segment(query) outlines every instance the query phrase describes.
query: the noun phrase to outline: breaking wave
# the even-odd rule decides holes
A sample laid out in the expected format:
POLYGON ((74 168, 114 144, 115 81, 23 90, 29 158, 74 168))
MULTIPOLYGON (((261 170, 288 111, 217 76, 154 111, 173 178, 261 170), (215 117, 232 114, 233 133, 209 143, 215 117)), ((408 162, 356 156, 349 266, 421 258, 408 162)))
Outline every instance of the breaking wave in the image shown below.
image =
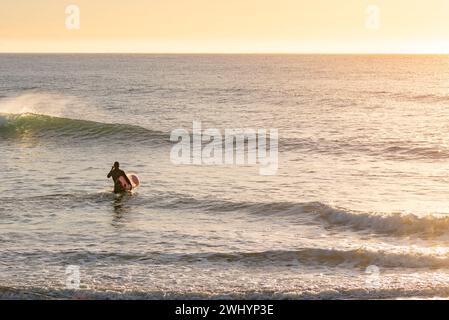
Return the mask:
POLYGON ((31 136, 35 138, 49 139, 70 138, 77 140, 95 140, 120 138, 121 140, 139 142, 169 143, 169 136, 163 132, 150 130, 142 127, 123 124, 110 124, 91 121, 62 118, 36 114, 30 114, 0 114, 0 136, 7 138, 19 138, 23 136, 31 136))
MULTIPOLYGON (((381 235, 398 237, 405 236, 412 236, 428 238, 449 234, 449 216, 439 214, 417 215, 410 213, 389 213, 361 212, 335 207, 319 202, 240 202, 215 199, 203 199, 176 192, 161 192, 155 190, 149 195, 130 196, 124 203, 135 207, 156 208, 180 211, 191 210, 199 210, 218 214, 230 212, 240 212, 263 216, 275 216, 279 218, 298 219, 303 223, 323 224, 327 227, 342 228, 357 231, 364 231, 381 235)), ((83 206, 88 202, 92 205, 105 205, 117 199, 111 192, 94 193, 58 194, 29 197, 3 198, 3 207, 6 208, 10 205, 19 206, 30 206, 36 208, 41 204, 47 207, 74 206, 78 205, 83 206)))

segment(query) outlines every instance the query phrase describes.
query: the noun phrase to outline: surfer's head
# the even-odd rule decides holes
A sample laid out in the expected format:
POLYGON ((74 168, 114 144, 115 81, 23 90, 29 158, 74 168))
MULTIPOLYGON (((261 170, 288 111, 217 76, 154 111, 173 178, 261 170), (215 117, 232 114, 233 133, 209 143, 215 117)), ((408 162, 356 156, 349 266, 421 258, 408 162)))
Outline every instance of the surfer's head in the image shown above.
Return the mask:
POLYGON ((119 162, 116 161, 114 164, 114 168, 118 169, 120 165, 119 162))

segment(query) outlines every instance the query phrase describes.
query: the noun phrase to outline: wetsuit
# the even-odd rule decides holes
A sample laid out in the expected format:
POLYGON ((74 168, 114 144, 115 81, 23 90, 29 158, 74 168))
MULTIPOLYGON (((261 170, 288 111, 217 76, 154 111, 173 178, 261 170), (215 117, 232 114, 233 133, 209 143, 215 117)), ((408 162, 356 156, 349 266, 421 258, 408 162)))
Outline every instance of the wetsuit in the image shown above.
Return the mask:
POLYGON ((123 189, 122 186, 119 181, 119 179, 122 175, 124 177, 129 185, 132 186, 132 184, 128 177, 126 175, 124 171, 113 167, 107 176, 107 178, 108 178, 112 177, 114 182, 114 193, 121 193, 127 191, 123 189))

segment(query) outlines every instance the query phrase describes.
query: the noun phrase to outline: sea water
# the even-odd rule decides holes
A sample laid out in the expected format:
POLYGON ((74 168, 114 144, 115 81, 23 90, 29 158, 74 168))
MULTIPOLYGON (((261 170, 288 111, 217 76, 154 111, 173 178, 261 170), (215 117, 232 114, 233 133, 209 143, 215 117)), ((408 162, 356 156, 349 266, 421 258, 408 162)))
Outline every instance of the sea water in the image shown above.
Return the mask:
POLYGON ((435 297, 449 295, 449 175, 449 56, 292 55, 63 55, 1 54, 0 67, 0 298, 297 298, 314 299, 435 297), (199 165, 174 163, 170 156, 174 143, 169 139, 174 129, 192 130, 193 122, 200 121, 203 129, 274 129, 279 132, 277 174, 261 176, 258 165, 199 165), (124 171, 138 173, 142 185, 130 195, 113 195, 112 182, 105 177, 116 160, 124 171))

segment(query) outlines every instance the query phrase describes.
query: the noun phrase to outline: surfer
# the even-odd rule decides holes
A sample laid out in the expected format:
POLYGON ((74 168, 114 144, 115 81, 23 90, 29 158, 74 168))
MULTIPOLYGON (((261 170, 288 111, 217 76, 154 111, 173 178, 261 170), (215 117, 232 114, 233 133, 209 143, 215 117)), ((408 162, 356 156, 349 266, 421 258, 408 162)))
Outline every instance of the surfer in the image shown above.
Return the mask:
POLYGON ((121 193, 132 190, 132 184, 131 182, 123 170, 119 169, 120 165, 119 162, 115 162, 111 170, 107 176, 107 178, 111 178, 112 176, 114 183, 114 193, 121 193), (122 182, 123 181, 120 181, 124 179, 128 185, 126 189, 122 182))

